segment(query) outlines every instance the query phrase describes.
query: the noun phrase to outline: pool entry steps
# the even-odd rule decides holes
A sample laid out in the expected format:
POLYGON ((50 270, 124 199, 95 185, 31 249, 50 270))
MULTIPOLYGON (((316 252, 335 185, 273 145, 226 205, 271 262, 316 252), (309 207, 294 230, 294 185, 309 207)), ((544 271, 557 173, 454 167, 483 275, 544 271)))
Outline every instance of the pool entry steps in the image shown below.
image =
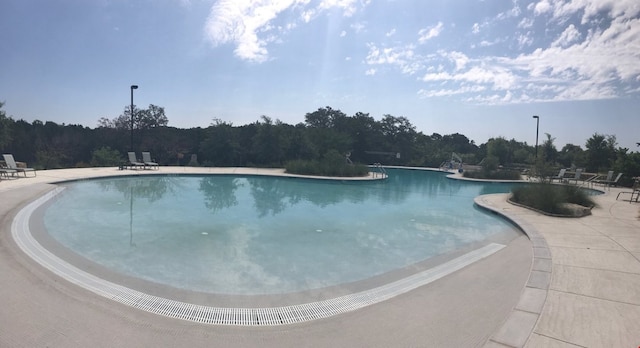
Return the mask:
POLYGON ((284 325, 324 318, 362 308, 394 297, 435 281, 495 253, 506 246, 500 244, 491 243, 432 268, 382 286, 360 292, 321 301, 297 305, 265 308, 233 308, 215 307, 192 304, 154 296, 107 281, 79 269, 54 255, 36 241, 29 228, 30 217, 37 208, 56 195, 63 188, 59 188, 51 191, 28 205, 18 213, 11 226, 12 235, 19 247, 33 259, 54 273, 70 282, 111 300, 153 313, 169 317, 206 324, 256 326, 284 325))

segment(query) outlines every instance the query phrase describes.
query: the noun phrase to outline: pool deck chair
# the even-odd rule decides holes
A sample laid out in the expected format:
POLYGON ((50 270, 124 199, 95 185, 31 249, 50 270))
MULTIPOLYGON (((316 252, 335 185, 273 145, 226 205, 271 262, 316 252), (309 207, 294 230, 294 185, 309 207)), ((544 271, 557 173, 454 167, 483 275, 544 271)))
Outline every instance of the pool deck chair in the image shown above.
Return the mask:
POLYGON ((583 170, 582 168, 578 168, 580 169, 576 169, 574 177, 569 179, 568 182, 575 181, 576 185, 581 179, 581 178, 583 170))
POLYGON ((34 168, 22 167, 18 167, 14 158, 12 154, 3 154, 3 157, 8 169, 15 170, 16 172, 20 172, 24 173, 24 176, 27 177, 27 172, 33 172, 35 177, 37 175, 35 170, 34 168))
POLYGON ((135 152, 128 152, 129 167, 132 168, 140 168, 144 169, 145 168, 145 164, 142 162, 140 162, 137 160, 135 152))
POLYGON ((559 173, 555 176, 550 177, 550 181, 552 182, 556 180, 557 180, 560 182, 561 182, 565 179, 564 178, 566 172, 566 168, 561 168, 563 169, 560 169, 559 173))
POLYGON ((142 156, 144 165, 146 166, 153 167, 151 168, 155 167, 155 169, 159 169, 159 167, 158 163, 154 162, 151 158, 150 152, 142 152, 142 156))
POLYGON ((613 179, 613 171, 609 171, 605 180, 594 180, 594 183, 597 184, 608 187, 612 186, 616 186, 618 181, 622 177, 623 173, 619 173, 615 179, 613 179))
POLYGON ((0 168, 0 179, 4 176, 8 179, 10 173, 13 177, 13 175, 18 172, 17 171, 13 169, 5 168, 0 168))

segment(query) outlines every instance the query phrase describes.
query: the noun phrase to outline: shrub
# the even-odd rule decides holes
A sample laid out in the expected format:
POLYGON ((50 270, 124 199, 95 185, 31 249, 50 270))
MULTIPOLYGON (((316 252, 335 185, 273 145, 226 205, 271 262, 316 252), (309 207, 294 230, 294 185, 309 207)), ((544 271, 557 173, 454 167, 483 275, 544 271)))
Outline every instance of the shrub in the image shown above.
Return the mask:
POLYGON ((314 160, 297 160, 286 162, 285 169, 287 173, 306 175, 346 177, 364 176, 368 174, 369 170, 367 166, 360 164, 347 164, 344 157, 336 151, 329 151, 320 161, 314 160))
POLYGON ((511 200, 515 202, 550 214, 571 215, 571 210, 566 207, 566 203, 577 204, 586 207, 591 207, 596 206, 594 202, 589 196, 586 191, 575 186, 569 185, 555 185, 547 183, 539 183, 520 186, 513 189, 511 200))
POLYGON ((479 171, 467 171, 463 172, 463 176, 465 177, 478 179, 501 180, 520 180, 521 178, 520 172, 511 170, 506 170, 492 171, 488 172, 483 170, 479 171))
POLYGON ((96 166, 116 166, 122 163, 122 159, 119 151, 110 148, 107 146, 94 150, 92 154, 91 165, 95 167, 96 166))

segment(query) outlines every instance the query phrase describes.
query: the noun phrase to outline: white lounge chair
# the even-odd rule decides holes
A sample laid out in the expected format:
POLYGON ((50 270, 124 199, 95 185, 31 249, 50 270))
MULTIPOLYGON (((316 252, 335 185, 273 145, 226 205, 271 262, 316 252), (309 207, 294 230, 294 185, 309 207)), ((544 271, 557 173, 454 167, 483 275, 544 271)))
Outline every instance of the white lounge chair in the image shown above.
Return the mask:
MULTIPOLYGON (((623 174, 624 173, 618 173, 618 174, 615 179, 611 180, 613 175, 610 176, 608 175, 606 180, 600 180, 596 181, 597 184, 601 184, 604 186, 610 187, 611 186, 617 186, 618 181, 619 181, 623 174)), ((613 171, 610 171, 611 174, 613 174, 613 171)))
POLYGON ((0 168, 0 179, 3 175, 7 178, 8 178, 10 173, 13 177, 13 175, 18 172, 17 171, 13 169, 5 168, 0 168))
POLYGON ((151 158, 150 152, 142 152, 142 154, 143 162, 145 166, 154 167, 157 169, 159 169, 159 167, 158 163, 154 162, 151 158))
POLYGON ((26 171, 27 172, 33 172, 35 177, 37 175, 35 170, 34 168, 22 167, 18 167, 14 158, 12 154, 3 154, 3 157, 8 169, 13 170, 17 172, 23 172, 25 177, 27 177, 26 171))
POLYGON ((554 180, 558 180, 560 182, 562 182, 564 178, 566 172, 566 168, 562 168, 556 176, 550 177, 552 183, 554 180))
POLYGON ((574 177, 569 179, 568 182, 575 181, 576 185, 581 179, 581 177, 583 170, 582 168, 578 168, 580 169, 576 169, 574 177))

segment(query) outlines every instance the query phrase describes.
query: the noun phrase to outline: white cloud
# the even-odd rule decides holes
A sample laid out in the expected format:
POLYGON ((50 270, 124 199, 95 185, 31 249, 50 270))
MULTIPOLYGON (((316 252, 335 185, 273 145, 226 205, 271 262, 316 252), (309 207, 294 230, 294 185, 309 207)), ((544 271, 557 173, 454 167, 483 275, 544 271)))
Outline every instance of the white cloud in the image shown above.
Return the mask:
POLYGON ((498 66, 486 67, 475 66, 465 71, 453 74, 447 72, 435 73, 428 73, 423 76, 422 81, 429 82, 452 82, 488 85, 495 90, 506 90, 515 87, 516 81, 516 76, 510 71, 507 68, 498 66))
POLYGON ((418 96, 422 98, 443 97, 455 95, 465 94, 472 93, 477 93, 482 92, 486 90, 485 86, 474 85, 470 86, 468 85, 464 85, 456 89, 442 89, 436 90, 420 89, 418 92, 418 96))
POLYGON ((345 37, 347 34, 347 32, 343 30, 342 32, 341 30, 340 37, 345 37))
POLYGON ((524 47, 531 46, 533 42, 533 37, 532 32, 528 32, 525 34, 519 34, 517 38, 517 41, 520 48, 524 47))
POLYGON ((339 8, 343 10, 345 16, 350 17, 354 15, 359 9, 368 5, 372 0, 322 0, 318 8, 322 10, 328 10, 334 8, 339 8))
POLYGON ((498 14, 496 17, 498 20, 502 20, 514 17, 518 17, 521 13, 521 10, 518 4, 518 0, 513 0, 512 3, 513 3, 513 7, 509 10, 498 14))
POLYGON ((443 29, 443 23, 441 22, 437 22, 439 23, 434 26, 422 29, 418 32, 419 36, 418 42, 420 43, 424 43, 429 40, 435 37, 439 36, 443 29))
POLYGON ((395 35, 396 31, 395 27, 394 29, 391 30, 385 34, 386 37, 390 37, 394 35, 395 35))
POLYGON ((480 31, 480 25, 478 23, 474 23, 472 27, 472 33, 474 34, 478 34, 480 31))
POLYGON ((566 47, 580 39, 581 35, 580 33, 572 23, 570 26, 566 28, 564 32, 550 45, 553 47, 566 47))
POLYGON ((519 22, 517 26, 518 28, 527 29, 532 27, 534 23, 534 22, 533 18, 529 18, 525 17, 526 18, 522 18, 520 22, 519 22))
POLYGON ((211 43, 215 47, 220 45, 232 43, 236 46, 234 53, 240 59, 258 63, 266 61, 269 57, 267 47, 269 43, 282 41, 279 36, 296 27, 296 22, 288 22, 282 26, 274 26, 272 22, 284 12, 289 11, 300 13, 299 20, 307 24, 322 12, 336 8, 342 10, 345 16, 351 16, 370 3, 370 0, 322 0, 316 7, 308 8, 312 5, 310 0, 219 0, 212 7, 204 28, 205 36, 211 43))
POLYGON ((356 23, 354 23, 349 26, 357 33, 360 33, 365 31, 366 26, 364 23, 360 22, 356 23))
POLYGON ((372 69, 368 69, 365 73, 365 75, 372 76, 376 74, 376 69, 374 68, 370 68, 372 69))
POLYGON ((414 50, 416 46, 410 45, 400 47, 380 48, 373 44, 368 44, 369 50, 365 62, 369 65, 385 65, 383 64, 393 65, 399 67, 402 73, 405 74, 411 75, 423 69, 422 59, 416 56, 414 50))

